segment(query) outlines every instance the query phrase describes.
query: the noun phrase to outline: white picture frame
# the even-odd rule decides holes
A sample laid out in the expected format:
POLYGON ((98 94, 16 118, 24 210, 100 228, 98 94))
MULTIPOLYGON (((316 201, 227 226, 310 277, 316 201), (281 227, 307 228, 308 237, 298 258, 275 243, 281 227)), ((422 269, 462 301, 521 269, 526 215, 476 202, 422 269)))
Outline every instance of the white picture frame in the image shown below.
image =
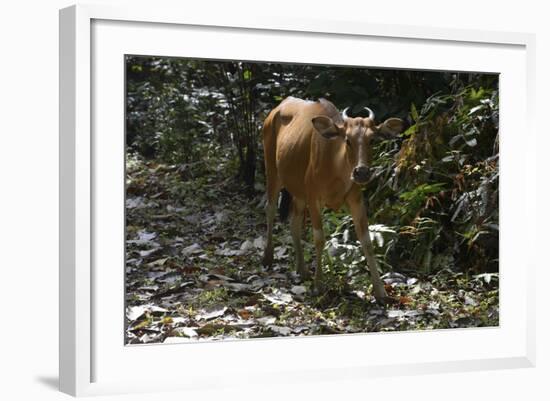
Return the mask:
POLYGON ((535 143, 531 112, 534 108, 534 34, 493 32, 271 17, 227 17, 213 12, 206 14, 188 14, 180 10, 79 5, 60 10, 60 390, 75 396, 177 389, 181 390, 233 386, 239 374, 245 373, 258 384, 274 380, 301 381, 351 379, 415 373, 448 372, 535 366, 534 283, 528 279, 535 269, 534 245, 526 239, 511 238, 515 218, 534 227, 536 212, 527 195, 530 188, 534 188, 535 152, 524 143, 535 143), (339 60, 322 52, 304 51, 336 43, 341 46, 363 46, 377 50, 377 60, 367 65, 398 68, 470 70, 501 73, 502 176, 501 193, 501 325, 497 328, 392 333, 342 336, 129 347, 124 346, 122 294, 120 288, 124 268, 105 270, 105 266, 119 266, 121 253, 120 218, 123 213, 123 183, 120 179, 120 148, 124 136, 94 137, 103 128, 124 132, 121 78, 122 53, 157 55, 309 62, 366 65, 363 56, 339 60), (183 358, 196 362, 192 369, 173 369, 171 374, 149 374, 146 381, 130 368, 136 362, 174 364, 183 358), (390 50, 399 46, 425 52, 427 57, 407 65, 390 50), (201 40, 201 47, 177 48, 178 34, 201 40), (259 38, 274 46, 251 52, 249 44, 259 38), (276 56, 277 40, 288 40, 296 44, 276 56), (423 356, 405 350, 407 345, 424 351, 423 356), (215 39, 224 34, 224 46, 215 47, 215 39), (249 354, 255 363, 235 362, 249 354), (377 352, 398 343, 394 352, 377 352), (521 130, 523 142, 509 134, 521 130), (279 356, 293 357, 291 367, 279 356), (521 183, 523 191, 512 190, 512 184, 521 183), (116 230, 105 230, 106 223, 115 224, 116 230), (428 56, 436 48, 440 59, 428 56), (445 348, 453 340, 453 347, 445 348))

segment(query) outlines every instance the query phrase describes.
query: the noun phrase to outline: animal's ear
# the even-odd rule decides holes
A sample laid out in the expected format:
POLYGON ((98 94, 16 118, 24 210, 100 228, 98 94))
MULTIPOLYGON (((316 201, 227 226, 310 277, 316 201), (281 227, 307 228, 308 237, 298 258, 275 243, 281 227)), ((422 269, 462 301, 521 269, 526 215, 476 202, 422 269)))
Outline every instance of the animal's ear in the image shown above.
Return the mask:
POLYGON ((377 126, 377 131, 376 135, 381 138, 386 139, 392 139, 405 130, 407 124, 402 119, 398 118, 390 118, 377 126))
POLYGON ((331 118, 326 116, 317 116, 312 118, 312 123, 316 131, 326 139, 332 139, 337 137, 341 134, 338 128, 331 118))

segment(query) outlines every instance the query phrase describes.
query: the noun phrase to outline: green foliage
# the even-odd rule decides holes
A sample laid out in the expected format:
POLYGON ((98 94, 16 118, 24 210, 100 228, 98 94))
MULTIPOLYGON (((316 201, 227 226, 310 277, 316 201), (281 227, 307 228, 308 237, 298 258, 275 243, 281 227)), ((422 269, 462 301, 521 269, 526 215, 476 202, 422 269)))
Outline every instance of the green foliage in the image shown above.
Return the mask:
POLYGON ((449 267, 466 271, 498 271, 498 89, 494 86, 487 88, 469 84, 446 93, 441 93, 428 97, 418 113, 415 105, 411 105, 411 113, 414 123, 403 135, 404 140, 398 150, 388 151, 388 144, 380 144, 379 156, 374 162, 377 179, 364 192, 369 200, 369 208, 376 221, 396 228, 399 232, 398 238, 385 253, 388 261, 396 270, 417 269, 428 273, 434 269, 449 267))

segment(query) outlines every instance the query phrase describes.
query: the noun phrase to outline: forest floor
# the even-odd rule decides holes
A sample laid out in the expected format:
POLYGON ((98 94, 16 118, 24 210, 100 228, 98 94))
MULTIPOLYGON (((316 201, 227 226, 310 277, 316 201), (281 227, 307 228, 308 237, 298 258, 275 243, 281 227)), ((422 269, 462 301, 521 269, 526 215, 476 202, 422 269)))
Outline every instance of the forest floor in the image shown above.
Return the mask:
MULTIPOLYGON (((253 197, 246 196, 242 186, 228 174, 229 169, 223 164, 212 170, 205 161, 187 165, 166 165, 142 161, 131 157, 127 159, 126 238, 126 343, 131 344, 189 342, 209 340, 433 329, 499 326, 498 273, 468 275, 447 269, 429 274, 385 270, 382 276, 388 293, 395 299, 395 304, 380 306, 374 299, 366 266, 358 244, 350 233, 351 222, 345 213, 325 212, 327 238, 324 290, 320 295, 312 295, 310 282, 302 282, 294 272, 292 242, 287 224, 277 223, 274 231, 275 249, 275 264, 265 269, 261 263, 265 238, 264 187, 258 183, 253 197)), ((306 264, 312 266, 311 233, 305 232, 305 250, 306 264)))

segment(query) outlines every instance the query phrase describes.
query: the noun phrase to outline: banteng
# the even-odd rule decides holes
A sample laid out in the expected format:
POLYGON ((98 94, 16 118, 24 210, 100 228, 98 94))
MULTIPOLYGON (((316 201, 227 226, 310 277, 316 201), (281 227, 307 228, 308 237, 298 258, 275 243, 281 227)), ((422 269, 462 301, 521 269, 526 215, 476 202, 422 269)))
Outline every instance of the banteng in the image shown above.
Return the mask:
POLYGON ((392 137, 404 130, 404 122, 398 118, 390 118, 376 126, 373 112, 367 108, 370 115, 366 118, 346 116, 346 110, 341 114, 332 103, 324 99, 314 102, 288 97, 272 110, 264 122, 263 139, 267 185, 267 241, 264 253, 264 265, 271 265, 273 261, 273 246, 272 233, 279 192, 284 188, 287 201, 291 199, 290 212, 290 224, 295 254, 296 270, 303 279, 308 276, 304 263, 301 236, 304 209, 308 211, 311 220, 316 251, 316 269, 314 279, 315 289, 320 290, 322 271, 322 256, 325 240, 322 223, 322 207, 338 209, 346 203, 352 216, 357 236, 360 241, 368 264, 375 297, 380 301, 387 301, 387 295, 380 277, 369 234, 366 211, 360 186, 368 181, 372 154, 372 147, 375 139, 392 137))

